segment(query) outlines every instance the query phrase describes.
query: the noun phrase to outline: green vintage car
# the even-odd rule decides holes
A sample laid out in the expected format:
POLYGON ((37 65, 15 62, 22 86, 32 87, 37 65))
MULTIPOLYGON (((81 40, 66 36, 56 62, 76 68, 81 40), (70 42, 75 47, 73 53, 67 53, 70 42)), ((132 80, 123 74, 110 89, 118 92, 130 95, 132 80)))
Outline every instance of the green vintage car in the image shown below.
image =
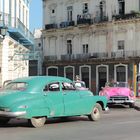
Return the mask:
POLYGON ((50 76, 30 76, 32 77, 19 78, 12 81, 8 83, 2 91, 0 91, 0 124, 6 124, 12 118, 21 118, 28 119, 32 126, 37 127, 42 127, 45 123, 47 118, 77 116, 84 115, 88 116, 91 121, 95 121, 99 119, 102 110, 106 110, 107 101, 106 97, 102 96, 94 96, 92 92, 89 90, 78 90, 74 87, 74 83, 70 80, 66 78, 62 77, 50 76))

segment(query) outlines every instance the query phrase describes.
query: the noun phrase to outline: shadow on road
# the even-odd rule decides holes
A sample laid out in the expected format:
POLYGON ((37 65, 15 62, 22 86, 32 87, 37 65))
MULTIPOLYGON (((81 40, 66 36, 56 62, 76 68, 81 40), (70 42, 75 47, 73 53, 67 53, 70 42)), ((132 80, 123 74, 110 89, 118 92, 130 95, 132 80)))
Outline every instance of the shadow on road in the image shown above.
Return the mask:
POLYGON ((109 108, 114 109, 128 109, 130 107, 127 105, 120 104, 117 104, 113 105, 108 105, 109 108))
POLYGON ((138 106, 134 106, 134 110, 135 109, 138 111, 140 111, 140 107, 138 106))
MULTIPOLYGON (((67 117, 55 118, 47 119, 46 123, 44 124, 54 124, 57 123, 55 124, 60 123, 67 123, 79 121, 89 121, 88 117, 82 116, 77 116, 75 117, 67 117)), ((1 128, 5 128, 10 127, 8 128, 13 127, 22 127, 31 128, 35 128, 31 126, 28 122, 28 120, 20 119, 11 119, 7 124, 1 125, 0 126, 1 128)))

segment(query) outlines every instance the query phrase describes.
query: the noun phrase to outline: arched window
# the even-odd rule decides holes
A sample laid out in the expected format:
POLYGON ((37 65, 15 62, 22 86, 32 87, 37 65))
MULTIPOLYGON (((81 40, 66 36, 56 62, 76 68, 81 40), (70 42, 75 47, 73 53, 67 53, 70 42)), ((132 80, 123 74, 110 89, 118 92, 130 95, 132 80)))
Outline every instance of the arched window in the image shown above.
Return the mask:
POLYGON ((108 65, 98 65, 96 68, 96 85, 97 91, 100 91, 102 86, 103 87, 104 87, 106 82, 108 82, 109 76, 109 70, 108 65))
POLYGON ((52 66, 51 66, 47 68, 47 70, 46 74, 49 76, 58 76, 58 67, 52 66))
POLYGON ((67 79, 68 78, 72 80, 74 80, 75 73, 74 66, 67 66, 65 67, 64 68, 64 75, 67 79))
POLYGON ((91 88, 91 66, 85 65, 81 66, 80 67, 80 76, 81 80, 85 82, 86 83, 86 87, 91 88))
POLYGON ((118 64, 120 65, 115 65, 114 73, 115 79, 114 80, 119 82, 119 81, 123 82, 127 82, 128 80, 128 66, 123 64, 118 64))

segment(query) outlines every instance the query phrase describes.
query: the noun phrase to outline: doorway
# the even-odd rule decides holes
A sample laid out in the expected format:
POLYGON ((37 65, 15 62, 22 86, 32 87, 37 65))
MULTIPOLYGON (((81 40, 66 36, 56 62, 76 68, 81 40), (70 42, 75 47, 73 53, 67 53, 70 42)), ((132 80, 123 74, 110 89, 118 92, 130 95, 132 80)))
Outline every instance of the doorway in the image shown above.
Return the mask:
POLYGON ((106 65, 100 65, 96 67, 96 77, 97 75, 96 79, 97 85, 96 83, 97 93, 102 89, 100 88, 104 87, 106 82, 108 82, 108 66, 106 65))

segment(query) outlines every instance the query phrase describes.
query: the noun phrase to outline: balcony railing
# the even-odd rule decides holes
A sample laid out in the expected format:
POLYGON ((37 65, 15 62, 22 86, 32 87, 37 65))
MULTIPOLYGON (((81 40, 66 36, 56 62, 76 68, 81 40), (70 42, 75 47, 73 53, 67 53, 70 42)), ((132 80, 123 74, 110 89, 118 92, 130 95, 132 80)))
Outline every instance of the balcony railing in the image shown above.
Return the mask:
POLYGON ((0 26, 4 26, 2 25, 7 26, 10 30, 10 28, 14 30, 15 29, 16 29, 23 34, 24 37, 25 35, 25 39, 26 37, 28 41, 28 39, 33 42, 33 37, 34 39, 33 35, 25 25, 21 22, 19 18, 13 17, 12 18, 10 14, 2 13, 1 11, 0 16, 0 26))
POLYGON ((108 21, 108 17, 106 16, 101 16, 103 17, 98 16, 94 18, 93 23, 98 23, 107 22, 108 21))
POLYGON ((66 22, 61 22, 60 24, 60 28, 65 28, 70 26, 74 26, 75 24, 75 22, 73 21, 64 21, 66 22))
POLYGON ((66 55, 61 55, 61 60, 69 61, 70 60, 74 60, 75 59, 75 55, 73 54, 68 54, 66 55))
POLYGON ((82 19, 78 19, 77 22, 78 26, 80 24, 91 24, 91 19, 87 19, 81 18, 82 19))
POLYGON ((58 60, 57 57, 58 56, 52 55, 50 56, 45 56, 45 60, 48 61, 54 61, 58 60))
POLYGON ((139 58, 140 60, 140 50, 136 51, 116 51, 109 53, 104 52, 102 53, 95 53, 79 54, 74 54, 70 55, 66 54, 67 55, 62 55, 58 58, 57 56, 49 56, 45 57, 45 60, 48 61, 72 61, 76 60, 81 61, 86 60, 90 60, 94 59, 92 60, 101 59, 116 59, 123 58, 121 59, 132 58, 139 58))
POLYGON ((87 13, 82 15, 77 15, 77 25, 82 24, 91 24, 91 15, 87 13))
POLYGON ((46 24, 45 27, 46 30, 52 29, 56 29, 57 28, 57 24, 46 24))
POLYGON ((126 20, 136 18, 140 18, 140 13, 136 12, 132 12, 130 13, 124 14, 114 15, 113 14, 112 19, 117 20, 126 20))

